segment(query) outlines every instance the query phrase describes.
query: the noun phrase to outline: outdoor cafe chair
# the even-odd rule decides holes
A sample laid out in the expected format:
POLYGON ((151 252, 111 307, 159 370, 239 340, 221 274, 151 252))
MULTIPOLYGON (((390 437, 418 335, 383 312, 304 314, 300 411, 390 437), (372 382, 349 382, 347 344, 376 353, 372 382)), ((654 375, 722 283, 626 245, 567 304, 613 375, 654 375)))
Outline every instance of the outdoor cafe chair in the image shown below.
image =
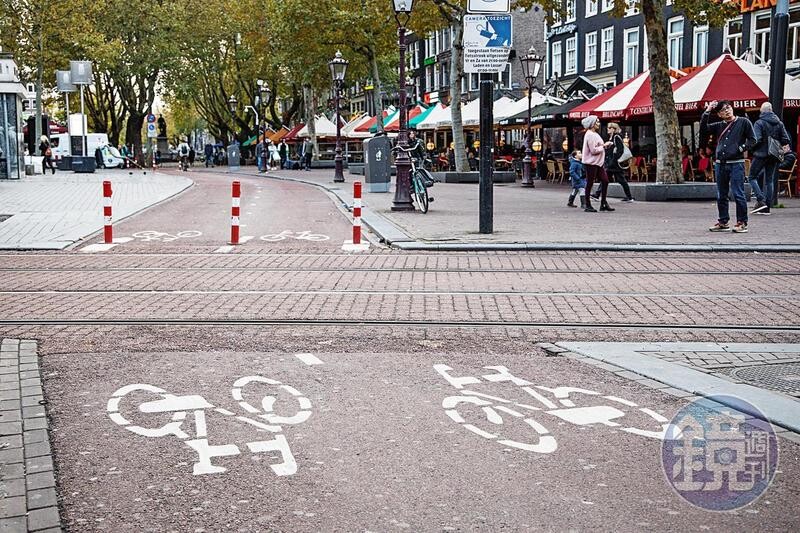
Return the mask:
POLYGON ((547 162, 546 160, 547 175, 546 175, 545 179, 550 181, 554 181, 556 173, 555 161, 549 160, 547 162))
POLYGON ((558 175, 559 179, 559 184, 563 183, 563 182, 565 178, 565 174, 564 161, 562 160, 556 160, 555 164, 556 166, 556 174, 558 175))
POLYGON ((797 164, 796 159, 791 169, 789 170, 778 170, 779 175, 778 184, 778 190, 785 189, 786 194, 790 199, 792 196, 792 189, 796 181, 796 177, 795 172, 797 164))

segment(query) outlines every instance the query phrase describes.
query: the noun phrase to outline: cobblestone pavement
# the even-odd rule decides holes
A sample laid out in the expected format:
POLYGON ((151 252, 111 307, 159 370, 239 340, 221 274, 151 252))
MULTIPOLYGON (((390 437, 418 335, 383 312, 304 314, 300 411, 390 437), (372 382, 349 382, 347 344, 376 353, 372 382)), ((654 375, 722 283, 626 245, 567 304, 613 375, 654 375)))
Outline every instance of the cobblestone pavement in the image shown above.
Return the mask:
MULTIPOLYGON (((242 234, 253 238, 233 250, 221 246, 229 230, 229 179, 195 172, 196 186, 173 200, 116 225, 115 233, 132 239, 104 252, 85 253, 86 242, 68 252, 0 254, 0 338, 37 341, 53 450, 61 519, 69 531, 320 530, 542 529, 657 530, 671 528, 727 531, 735 528, 791 530, 800 522, 800 445, 782 438, 780 471, 764 497, 738 512, 712 513, 688 505, 664 482, 659 440, 625 433, 601 424, 575 425, 543 413, 535 419, 557 439, 558 451, 543 453, 515 449, 459 426, 441 407, 454 388, 433 365, 448 365, 457 376, 483 376, 500 365, 539 387, 573 386, 620 398, 669 419, 691 398, 567 357, 553 357, 541 344, 570 341, 799 343, 797 321, 799 257, 786 254, 480 253, 410 254, 374 246, 362 255, 341 253, 341 242, 349 236, 349 221, 325 192, 294 183, 242 177, 248 199, 242 234), (261 418, 259 423, 283 424, 279 434, 240 419, 273 405, 236 381, 251 375, 273 380, 247 383, 281 388, 273 397, 279 419, 261 418), (297 471, 280 470, 284 442, 290 449, 297 471), (204 432, 213 463, 225 471, 210 472, 202 457, 204 432), (323 243, 294 238, 306 230, 329 237, 323 243), (174 409, 161 394, 173 394, 185 401, 185 409, 174 409), (152 433, 170 422, 182 432, 152 433), (311 413, 306 421, 292 418, 298 407, 311 413), (288 237, 271 243, 259 237, 284 233, 288 237), (158 240, 134 237, 144 231, 160 234, 158 240), (169 239, 186 230, 201 234, 169 239)), ((480 392, 498 399, 517 392, 512 383, 481 380, 480 392)), ((531 426, 507 423, 510 439, 532 441, 531 426)), ((625 414, 640 428, 654 420, 640 411, 625 414)))

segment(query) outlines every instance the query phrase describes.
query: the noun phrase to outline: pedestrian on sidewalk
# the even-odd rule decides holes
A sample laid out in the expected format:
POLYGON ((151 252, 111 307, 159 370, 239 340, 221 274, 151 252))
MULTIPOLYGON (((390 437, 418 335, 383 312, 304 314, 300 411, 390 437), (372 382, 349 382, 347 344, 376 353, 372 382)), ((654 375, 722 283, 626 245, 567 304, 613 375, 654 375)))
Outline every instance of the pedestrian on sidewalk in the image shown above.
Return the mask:
POLYGON ((570 179, 572 190, 567 205, 569 207, 577 207, 574 203, 576 196, 580 198, 581 208, 585 208, 585 192, 586 182, 584 166, 581 161, 582 157, 581 152, 574 149, 569 158, 569 165, 570 179))
POLYGON ((268 167, 271 171, 279 167, 280 163, 280 158, 277 146, 271 141, 273 140, 267 139, 267 147, 268 167))
POLYGON ((780 160, 770 153, 769 144, 774 141, 779 142, 783 153, 788 151, 791 140, 784 125, 774 112, 772 106, 768 101, 761 105, 759 118, 753 126, 756 143, 752 150, 752 158, 749 178, 749 182, 757 200, 756 204, 751 213, 770 216, 771 206, 777 203, 777 183, 778 177, 777 170, 780 160), (763 193, 759 184, 760 176, 763 169, 763 193))
POLYGON ((280 158, 280 168, 282 171, 285 167, 288 156, 289 150, 287 143, 282 139, 278 145, 278 151, 280 158))
POLYGON ((306 171, 310 171, 311 167, 311 163, 314 149, 313 144, 309 138, 306 138, 303 142, 301 152, 301 159, 303 167, 306 171))
POLYGON ((205 167, 208 169, 209 165, 213 168, 215 165, 214 147, 211 143, 205 143, 204 148, 205 167))
POLYGON ((256 146, 256 159, 257 163, 258 171, 262 173, 266 171, 266 161, 265 157, 266 151, 266 138, 262 142, 258 142, 256 146))
MULTIPOLYGON (((610 182, 614 181, 620 184, 625 195, 624 202, 632 202, 633 200, 629 184, 625 176, 625 169, 622 168, 619 161, 624 152, 624 143, 620 134, 621 130, 619 124, 612 122, 607 125, 607 129, 611 146, 606 143, 605 156, 605 167, 610 182)), ((598 183, 598 187, 592 195, 594 199, 599 200, 601 187, 598 183)))
POLYGON ((43 158, 43 174, 46 173, 46 168, 50 168, 53 174, 55 174, 55 168, 52 157, 52 151, 51 144, 46 135, 41 135, 40 141, 39 150, 43 158))
POLYGON ((701 117, 700 128, 700 139, 706 139, 713 134, 717 142, 715 157, 715 171, 717 190, 718 222, 708 229, 713 232, 723 232, 732 231, 738 233, 748 233, 748 214, 744 188, 744 153, 757 143, 752 124, 746 117, 738 117, 734 115, 732 102, 728 100, 716 101, 708 102, 701 117), (732 229, 729 224, 729 192, 734 194, 737 223, 732 229), (709 124, 709 118, 713 111, 723 120, 709 124))
POLYGON ((190 146, 188 159, 190 168, 191 166, 192 168, 196 158, 196 152, 193 146, 190 146))
POLYGON ((598 212, 591 206, 590 192, 595 181, 599 181, 601 185, 601 200, 600 211, 616 211, 607 204, 608 177, 604 167, 606 147, 613 145, 611 141, 605 143, 599 133, 600 127, 600 122, 597 116, 591 115, 582 120, 582 125, 586 131, 584 137, 582 153, 582 161, 586 172, 587 182, 585 191, 585 203, 584 212, 598 212))

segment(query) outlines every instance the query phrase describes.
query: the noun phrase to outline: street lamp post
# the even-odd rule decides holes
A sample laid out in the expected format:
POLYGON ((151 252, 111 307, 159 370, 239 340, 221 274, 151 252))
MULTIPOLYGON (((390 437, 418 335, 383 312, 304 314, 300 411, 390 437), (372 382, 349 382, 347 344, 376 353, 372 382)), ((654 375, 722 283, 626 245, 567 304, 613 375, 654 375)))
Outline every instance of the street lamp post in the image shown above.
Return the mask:
MULTIPOLYGON (((238 107, 238 101, 235 96, 235 95, 232 94, 229 98, 227 104, 228 104, 228 108, 231 113, 234 117, 238 107)), ((235 140, 235 130, 232 134, 235 140)))
POLYGON ((257 79, 257 88, 259 99, 259 105, 262 109, 262 117, 264 120, 264 124, 259 123, 258 127, 263 129, 264 134, 266 134, 266 115, 267 113, 269 100, 271 96, 271 91, 266 80, 257 79))
POLYGON ((349 62, 343 58, 341 52, 337 51, 334 58, 328 63, 331 74, 334 87, 335 97, 336 137, 334 182, 340 183, 345 181, 343 173, 343 162, 341 140, 340 98, 340 94, 349 62))
MULTIPOLYGON (((527 123, 527 133, 525 141, 525 155, 523 161, 523 173, 521 185, 528 187, 535 187, 534 183, 531 177, 531 169, 532 161, 531 142, 532 126, 531 107, 532 93, 535 87, 536 80, 543 61, 543 58, 537 54, 535 48, 531 47, 527 54, 520 56, 520 62, 528 90, 527 123)), ((536 176, 538 179, 538 165, 537 163, 536 176)))
MULTIPOLYGON (((406 106, 406 59, 405 26, 410 18, 413 6, 414 0, 392 0, 395 17, 398 27, 399 53, 400 57, 399 72, 399 108, 400 115, 399 120, 398 147, 407 148, 408 141, 407 130, 408 110, 406 106)), ((397 170, 395 195, 391 211, 413 211, 414 207, 411 200, 410 191, 410 179, 411 161, 407 152, 400 150, 395 159, 396 170, 397 170)))

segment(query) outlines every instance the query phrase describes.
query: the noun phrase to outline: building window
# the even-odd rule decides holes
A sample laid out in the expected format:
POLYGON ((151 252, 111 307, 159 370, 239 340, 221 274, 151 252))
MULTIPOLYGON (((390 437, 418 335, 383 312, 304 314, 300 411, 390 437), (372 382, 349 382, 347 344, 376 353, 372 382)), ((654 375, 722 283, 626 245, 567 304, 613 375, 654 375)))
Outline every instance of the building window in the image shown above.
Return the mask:
POLYGON ((695 27, 693 31, 693 66, 702 66, 707 62, 708 50, 708 41, 709 29, 707 25, 705 26, 695 27))
POLYGON ((492 74, 492 81, 502 89, 510 89, 511 85, 510 78, 511 64, 507 62, 505 69, 501 72, 492 74))
POLYGON ((761 62, 766 62, 769 60, 770 42, 771 13, 765 13, 755 17, 754 28, 753 51, 761 62))
POLYGON ((432 91, 436 89, 435 80, 435 74, 434 67, 435 66, 431 65, 426 68, 426 85, 429 90, 432 91))
POLYGON ((551 77, 557 78, 561 76, 562 62, 562 43, 559 41, 551 43, 551 56, 552 60, 551 69, 551 77))
POLYGON ((626 0, 626 8, 625 15, 626 17, 636 15, 640 12, 637 6, 639 0, 626 0))
POLYGON ((598 0, 586 0, 585 5, 585 18, 590 18, 588 17, 594 16, 598 14, 598 0))
POLYGON ((470 88, 469 86, 470 91, 474 91, 479 89, 479 74, 477 73, 471 73, 470 76, 470 88))
POLYGON ((639 35, 639 28, 632 28, 624 31, 623 74, 623 80, 630 79, 638 74, 639 35))
POLYGON ((646 29, 643 33, 643 67, 642 65, 643 70, 649 69, 649 43, 647 34, 646 29))
POLYGON ((667 27, 668 61, 669 67, 673 69, 678 69, 682 68, 683 39, 684 21, 683 17, 679 17, 668 20, 667 27))
POLYGON ((606 12, 612 10, 614 6, 614 0, 602 0, 602 12, 606 12))
POLYGON ((608 27, 603 29, 602 30, 602 45, 601 68, 611 66, 613 62, 614 34, 614 27, 608 27))
POLYGON ((565 8, 566 14, 566 21, 567 23, 576 21, 576 0, 566 0, 566 4, 565 8))
POLYGON ((788 34, 787 61, 796 61, 800 60, 800 10, 796 9, 790 11, 790 24, 788 34))
POLYGON ((452 29, 448 28, 444 30, 443 31, 443 45, 442 49, 443 51, 450 50, 451 48, 451 30, 452 29))
POLYGON ((585 62, 584 71, 594 71, 597 65, 597 32, 587 33, 585 37, 585 62))
POLYGON ((577 36, 573 36, 565 41, 566 47, 566 59, 565 74, 575 74, 577 70, 577 36))
POLYGON ((449 70, 449 62, 442 62, 440 65, 440 87, 445 87, 449 86, 450 73, 449 70))
POLYGON ((738 57, 742 52, 743 30, 743 21, 741 17, 730 21, 726 24, 724 34, 724 49, 731 53, 733 56, 738 57))

